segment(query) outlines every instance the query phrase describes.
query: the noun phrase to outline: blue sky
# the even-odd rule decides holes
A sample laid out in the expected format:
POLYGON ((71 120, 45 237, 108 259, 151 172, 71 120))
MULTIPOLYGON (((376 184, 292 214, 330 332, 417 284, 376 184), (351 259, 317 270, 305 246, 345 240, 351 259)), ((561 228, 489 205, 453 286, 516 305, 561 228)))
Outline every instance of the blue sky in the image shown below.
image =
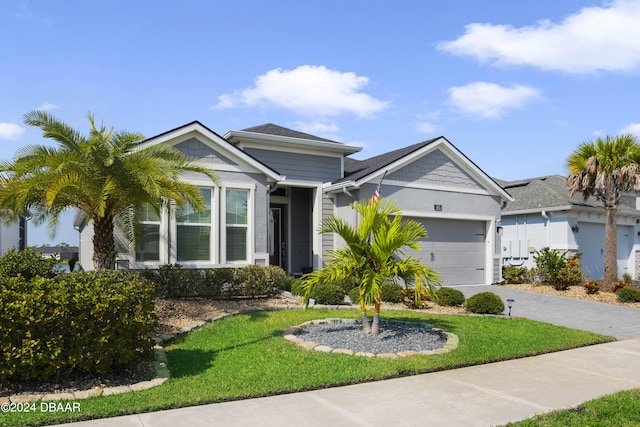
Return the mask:
MULTIPOLYGON (((147 138, 197 119, 220 134, 269 122, 364 148, 355 158, 369 157, 443 134, 491 177, 512 180, 565 172, 564 159, 582 141, 623 132, 640 133, 639 91, 640 51, 640 1, 545 0, 518 2, 511 0, 388 1, 332 0, 149 1, 5 0, 0 3, 0 158, 9 159, 24 145, 45 143, 38 130, 23 124, 23 114, 41 108, 86 133, 88 111, 117 129, 141 131, 147 138)), ((66 219, 52 239, 40 228, 29 228, 29 244, 64 242, 75 244, 78 237, 66 219)))

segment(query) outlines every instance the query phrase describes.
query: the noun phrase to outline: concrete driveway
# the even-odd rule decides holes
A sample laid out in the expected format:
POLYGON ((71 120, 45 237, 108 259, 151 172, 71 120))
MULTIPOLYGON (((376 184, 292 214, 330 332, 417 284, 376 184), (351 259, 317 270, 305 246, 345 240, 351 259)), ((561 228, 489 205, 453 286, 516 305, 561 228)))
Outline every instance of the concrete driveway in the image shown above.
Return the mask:
POLYGON ((512 315, 577 329, 590 331, 616 337, 618 339, 624 339, 640 337, 640 309, 603 303, 589 301, 518 290, 503 286, 489 285, 469 285, 465 286, 450 286, 462 291, 466 297, 482 292, 489 291, 497 294, 505 301, 510 298, 515 300, 511 311, 512 315))

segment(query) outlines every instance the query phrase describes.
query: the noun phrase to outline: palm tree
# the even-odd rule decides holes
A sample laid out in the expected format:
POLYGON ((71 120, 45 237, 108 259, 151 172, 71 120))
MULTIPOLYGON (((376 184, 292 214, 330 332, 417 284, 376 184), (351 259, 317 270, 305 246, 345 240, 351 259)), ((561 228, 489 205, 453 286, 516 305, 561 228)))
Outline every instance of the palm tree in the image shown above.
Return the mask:
POLYGON ((41 145, 30 146, 20 149, 13 160, 0 162, 0 209, 10 220, 26 214, 31 215, 36 224, 47 223, 50 231, 54 235, 62 213, 73 208, 85 213, 87 223, 92 220, 94 229, 93 245, 94 251, 94 265, 97 270, 115 268, 116 247, 114 237, 115 219, 149 203, 158 213, 164 200, 174 200, 181 207, 187 202, 198 211, 204 210, 204 201, 198 188, 180 179, 184 172, 196 172, 206 175, 215 183, 218 177, 208 168, 200 165, 175 149, 166 145, 142 146, 144 135, 134 132, 116 131, 103 125, 97 126, 91 113, 87 117, 91 127, 88 136, 84 136, 69 126, 43 111, 32 111, 24 116, 24 122, 28 125, 40 128, 44 137, 55 141, 58 145, 53 147, 41 145))
POLYGON ((613 137, 607 136, 603 139, 599 138, 595 141, 587 141, 582 143, 570 155, 567 160, 567 166, 570 174, 567 180, 570 196, 577 192, 582 192, 585 201, 593 195, 605 205, 605 251, 604 280, 606 284, 611 284, 617 280, 617 210, 620 198, 622 192, 640 189, 640 146, 635 137, 630 134, 625 134, 613 137))
POLYGON ((305 276, 301 285, 304 292, 305 303, 307 304, 314 286, 320 283, 336 282, 346 280, 356 284, 359 289, 359 303, 361 311, 363 330, 368 332, 379 333, 379 319, 381 299, 381 287, 383 283, 402 279, 408 289, 412 287, 414 296, 418 303, 425 290, 433 294, 438 284, 438 275, 430 268, 412 257, 403 257, 406 249, 419 250, 418 239, 427 237, 427 233, 423 226, 416 221, 403 219, 399 207, 391 201, 387 202, 381 198, 354 202, 350 206, 360 214, 360 223, 354 228, 339 217, 331 216, 323 220, 320 229, 320 233, 336 233, 345 241, 345 246, 331 252, 326 266, 305 276), (366 312, 366 305, 374 304, 374 316, 370 327, 366 312))

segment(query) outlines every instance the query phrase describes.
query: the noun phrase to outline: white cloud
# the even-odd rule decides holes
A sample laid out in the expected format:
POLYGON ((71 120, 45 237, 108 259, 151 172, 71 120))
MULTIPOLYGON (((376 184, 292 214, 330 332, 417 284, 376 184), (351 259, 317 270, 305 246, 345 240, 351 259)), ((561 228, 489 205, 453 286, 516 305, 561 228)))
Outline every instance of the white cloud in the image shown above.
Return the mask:
POLYGON ((640 2, 636 0, 615 0, 602 7, 590 7, 584 8, 557 24, 547 20, 539 22, 535 25, 517 28, 507 25, 497 25, 486 23, 474 23, 466 26, 466 33, 455 40, 442 42, 437 46, 440 50, 454 54, 471 56, 481 61, 501 65, 526 65, 548 70, 557 70, 572 73, 586 73, 598 71, 628 72, 640 70, 640 2))
POLYGON ((311 134, 320 133, 328 133, 326 132, 334 133, 340 130, 338 126, 332 123, 325 121, 303 122, 297 121, 295 124, 295 129, 299 130, 299 131, 311 134))
POLYGON ((0 122, 0 139, 16 140, 22 137, 26 130, 18 125, 19 124, 5 122, 0 122))
POLYGON ((520 108, 525 104, 541 97, 538 90, 532 87, 520 85, 514 85, 509 87, 487 82, 475 82, 464 86, 452 87, 448 89, 449 95, 448 103, 463 112, 472 115, 476 115, 485 118, 500 118, 507 109, 520 108))
POLYGON ((415 128, 417 132, 430 134, 435 132, 439 130, 439 126, 429 122, 421 122, 417 124, 415 128))
POLYGON ((353 113, 362 117, 370 117, 387 108, 389 102, 381 101, 360 91, 370 82, 367 77, 359 76, 351 72, 342 73, 338 71, 330 70, 323 66, 302 65, 292 70, 273 69, 256 78, 252 87, 229 94, 225 94, 218 97, 218 104, 212 108, 220 108, 253 107, 261 105, 270 105, 284 108, 303 115, 331 116, 346 113, 353 113))
POLYGON ((631 123, 622 129, 620 131, 621 134, 625 134, 629 133, 634 135, 640 137, 640 123, 631 123))
POLYGON ((41 110, 45 111, 57 109, 59 108, 59 106, 55 104, 51 103, 44 103, 42 104, 35 109, 37 110, 41 110))

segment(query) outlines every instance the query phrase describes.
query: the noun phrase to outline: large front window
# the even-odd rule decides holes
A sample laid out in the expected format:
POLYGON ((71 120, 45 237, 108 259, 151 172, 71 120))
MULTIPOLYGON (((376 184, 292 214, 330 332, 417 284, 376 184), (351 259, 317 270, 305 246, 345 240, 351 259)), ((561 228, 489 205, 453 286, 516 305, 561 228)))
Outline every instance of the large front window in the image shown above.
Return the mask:
POLYGON ((248 213, 249 191, 240 189, 226 189, 226 211, 225 215, 226 231, 226 257, 228 262, 241 261, 245 261, 248 259, 247 250, 248 224, 248 213))
POLYGON ((154 208, 150 205, 145 205, 136 209, 136 214, 138 221, 135 231, 135 259, 140 262, 149 261, 160 261, 160 217, 154 208))
POLYGON ((205 202, 206 210, 202 213, 198 213, 186 202, 184 208, 176 208, 177 240, 177 261, 209 261, 211 258, 211 248, 212 218, 211 211, 212 190, 208 188, 201 188, 200 191, 205 202))

